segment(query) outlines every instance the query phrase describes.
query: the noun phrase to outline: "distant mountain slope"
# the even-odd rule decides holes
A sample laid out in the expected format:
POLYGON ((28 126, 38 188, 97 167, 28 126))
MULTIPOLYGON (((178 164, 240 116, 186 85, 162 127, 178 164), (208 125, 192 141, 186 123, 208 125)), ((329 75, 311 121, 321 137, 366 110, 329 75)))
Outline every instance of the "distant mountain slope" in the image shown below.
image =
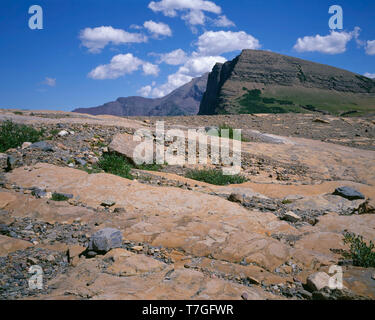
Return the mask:
POLYGON ((134 97, 118 98, 116 101, 107 103, 101 106, 90 108, 82 108, 74 110, 73 112, 84 113, 95 115, 135 116, 169 116, 196 115, 199 110, 199 106, 207 85, 208 73, 201 77, 193 79, 192 81, 175 90, 168 95, 162 98, 154 99, 139 97, 134 97))
POLYGON ((200 106, 199 115, 219 114, 270 113, 318 111, 335 114, 339 114, 351 112, 361 114, 375 111, 375 81, 360 75, 341 69, 267 51, 249 50, 244 50, 237 58, 224 64, 216 64, 209 76, 207 88, 200 106))

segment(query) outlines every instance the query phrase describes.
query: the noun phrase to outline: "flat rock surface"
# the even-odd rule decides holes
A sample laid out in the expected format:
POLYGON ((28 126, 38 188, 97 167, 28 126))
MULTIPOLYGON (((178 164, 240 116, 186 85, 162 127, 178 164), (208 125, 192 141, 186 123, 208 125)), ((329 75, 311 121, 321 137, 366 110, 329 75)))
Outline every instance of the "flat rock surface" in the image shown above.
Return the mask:
MULTIPOLYGON (((364 202, 371 203, 375 197, 375 153, 369 143, 358 149, 355 140, 349 143, 322 142, 319 136, 289 136, 289 131, 280 124, 290 124, 283 115, 260 115, 236 120, 246 129, 258 131, 251 141, 242 143, 243 163, 241 172, 249 181, 238 185, 217 186, 186 178, 186 171, 203 166, 164 166, 158 171, 132 169, 133 181, 95 169, 95 163, 105 153, 116 135, 130 135, 138 128, 152 128, 155 119, 148 123, 130 119, 52 112, 26 112, 21 116, 6 110, 0 113, 0 119, 8 118, 40 128, 45 127, 51 136, 44 140, 53 146, 54 152, 17 147, 5 153, 15 159, 12 170, 0 173, 0 275, 1 299, 244 299, 310 299, 312 294, 303 289, 308 277, 317 272, 327 272, 330 266, 343 263, 344 285, 357 295, 375 299, 373 268, 356 268, 342 257, 349 248, 343 241, 345 231, 360 235, 367 241, 375 239, 375 216, 364 202), (106 228, 115 228, 122 234, 122 241, 107 253, 86 249, 95 233, 106 228), (46 274, 43 290, 30 291, 28 287, 28 267, 39 264, 46 274), (366 199, 350 200, 333 194, 336 188, 348 186, 362 193, 366 199), (244 123, 250 118, 264 124, 267 131, 248 127, 244 123), (72 195, 62 201, 53 201, 53 193, 72 195), (56 133, 63 130, 70 133, 61 137, 56 133), (294 219, 283 219, 291 211, 294 219)), ((360 131, 368 126, 372 128, 368 119, 326 119, 330 124, 313 122, 317 118, 300 115, 297 120, 307 122, 312 126, 327 125, 328 140, 338 137, 331 125, 338 120, 340 132, 350 132, 345 121, 360 131)), ((227 117, 169 118, 168 127, 179 125, 184 131, 190 125, 220 125, 227 117)), ((127 141, 119 143, 119 148, 128 148, 127 141)), ((218 170, 223 167, 207 165, 218 170)))

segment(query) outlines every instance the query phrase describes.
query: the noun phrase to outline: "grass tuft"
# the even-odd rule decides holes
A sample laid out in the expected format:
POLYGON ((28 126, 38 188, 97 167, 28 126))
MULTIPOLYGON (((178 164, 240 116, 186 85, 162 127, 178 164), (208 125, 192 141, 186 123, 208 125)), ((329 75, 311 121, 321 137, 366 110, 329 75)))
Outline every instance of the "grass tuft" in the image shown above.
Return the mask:
POLYGON ((247 181, 246 178, 240 175, 224 175, 222 171, 220 170, 208 169, 210 170, 191 170, 187 172, 186 177, 195 180, 205 182, 210 184, 224 186, 222 185, 235 184, 239 184, 243 183, 247 181))
POLYGON ((29 126, 17 124, 9 120, 7 120, 1 124, 0 129, 0 152, 4 152, 9 149, 14 148, 20 147, 24 142, 29 142, 34 143, 40 140, 40 139, 44 134, 43 130, 39 131, 29 126))
POLYGON ((344 244, 350 244, 350 252, 345 254, 347 257, 353 260, 353 265, 355 266, 362 267, 366 268, 375 267, 375 250, 374 252, 375 247, 374 243, 370 240, 369 245, 364 241, 362 236, 357 235, 350 233, 346 233, 344 236, 344 244))
POLYGON ((62 194, 57 193, 53 193, 52 196, 51 200, 54 201, 60 202, 65 201, 67 201, 69 198, 66 196, 62 194))
POLYGON ((132 169, 132 165, 123 157, 119 155, 115 154, 103 154, 102 158, 99 161, 97 165, 100 169, 104 170, 107 173, 113 174, 118 176, 132 180, 133 176, 131 175, 130 170, 132 169))

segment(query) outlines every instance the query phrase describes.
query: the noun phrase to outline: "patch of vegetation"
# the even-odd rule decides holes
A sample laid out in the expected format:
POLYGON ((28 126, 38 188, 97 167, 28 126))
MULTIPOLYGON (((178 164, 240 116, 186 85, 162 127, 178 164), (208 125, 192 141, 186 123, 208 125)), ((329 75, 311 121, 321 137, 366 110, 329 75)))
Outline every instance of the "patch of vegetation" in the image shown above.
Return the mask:
POLYGON ((23 115, 23 113, 19 111, 15 111, 14 113, 13 111, 13 114, 18 115, 23 115))
MULTIPOLYGON (((223 137, 223 133, 222 130, 229 130, 229 139, 233 140, 234 138, 234 129, 231 127, 225 124, 223 124, 219 126, 218 135, 219 137, 223 137)), ((247 138, 246 140, 241 134, 241 141, 244 142, 248 142, 247 138)), ((228 138, 227 136, 226 138, 228 138)), ((237 138, 236 140, 238 140, 237 138)))
POLYGON ((44 134, 44 130, 37 130, 29 126, 16 124, 9 120, 3 122, 0 128, 0 152, 4 152, 11 148, 15 148, 21 146, 25 142, 29 142, 34 143, 39 141, 44 134))
POLYGON ((53 193, 52 196, 51 200, 54 201, 58 202, 67 201, 69 198, 66 196, 62 194, 57 193, 53 193))
POLYGON ((210 184, 224 186, 222 185, 235 184, 239 184, 243 183, 247 181, 246 178, 240 175, 224 175, 222 171, 220 170, 208 169, 210 170, 191 170, 187 172, 186 176, 187 178, 208 183, 210 184))
POLYGON ((141 164, 143 165, 139 165, 135 166, 136 169, 148 171, 160 171, 163 167, 162 165, 156 164, 141 164))
POLYGON ((350 245, 350 251, 344 254, 346 257, 353 260, 353 265, 355 266, 362 267, 366 268, 375 267, 375 245, 371 240, 368 245, 364 240, 362 236, 349 233, 344 234, 344 243, 350 245))
POLYGON ((248 92, 242 96, 238 101, 241 107, 239 111, 241 113, 285 113, 290 112, 289 108, 286 108, 282 106, 294 106, 294 102, 287 100, 279 100, 274 98, 266 97, 261 96, 262 92, 258 89, 250 90, 242 88, 248 92))
POLYGON ((286 199, 282 201, 282 204, 286 205, 289 204, 293 203, 293 201, 288 199, 286 199))
POLYGON ((97 165, 97 167, 98 167, 103 170, 107 173, 113 174, 125 178, 132 180, 133 176, 131 175, 130 171, 132 167, 127 160, 123 157, 119 155, 113 153, 109 154, 107 153, 102 156, 97 165))
POLYGON ((136 169, 148 171, 160 171, 163 167, 163 165, 153 164, 149 164, 135 165, 131 163, 124 157, 118 154, 114 153, 106 153, 102 155, 97 164, 94 164, 90 169, 87 164, 81 168, 83 170, 90 174, 94 174, 102 172, 102 171, 123 177, 131 180, 134 178, 131 174, 131 169, 136 169))
POLYGON ((95 164, 91 167, 90 168, 87 164, 82 167, 78 169, 81 169, 89 174, 94 174, 101 173, 103 171, 99 166, 95 164))
POLYGON ((52 136, 56 136, 60 131, 59 129, 53 129, 50 131, 50 135, 52 136))

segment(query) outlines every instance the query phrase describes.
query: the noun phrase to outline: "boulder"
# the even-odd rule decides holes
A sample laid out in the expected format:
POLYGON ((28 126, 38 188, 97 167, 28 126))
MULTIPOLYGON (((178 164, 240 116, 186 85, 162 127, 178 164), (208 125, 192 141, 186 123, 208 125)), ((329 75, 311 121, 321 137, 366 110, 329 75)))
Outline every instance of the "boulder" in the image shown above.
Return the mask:
MULTIPOLYGON (((139 141, 134 141, 133 137, 135 136, 128 134, 116 134, 108 147, 108 151, 111 153, 116 153, 121 155, 128 159, 131 163, 136 164, 134 157, 134 152, 136 148, 140 143, 139 141)), ((153 145, 153 159, 155 159, 155 145, 153 145)))
POLYGON ((30 147, 31 149, 35 149, 40 150, 46 152, 52 152, 54 151, 53 146, 48 143, 44 141, 40 141, 40 142, 33 143, 30 147))
POLYGON ((365 197, 363 194, 352 188, 344 186, 345 187, 340 187, 335 190, 333 194, 333 195, 337 195, 347 199, 350 200, 354 200, 365 199, 365 197))
POLYGON ((311 275, 307 278, 307 286, 310 291, 311 289, 311 292, 318 291, 326 287, 328 287, 330 278, 328 274, 324 272, 318 272, 311 275))
POLYGON ((286 213, 282 216, 282 220, 283 220, 294 223, 301 221, 301 217, 294 213, 295 212, 290 211, 286 213))
POLYGON ((5 256, 10 253, 20 250, 23 250, 27 248, 32 246, 33 245, 29 242, 22 240, 2 235, 0 235, 0 257, 5 256))
POLYGON ((0 153, 0 171, 4 171, 7 170, 8 166, 8 155, 3 153, 0 153))
POLYGON ((133 136, 128 134, 119 134, 115 135, 112 141, 108 147, 108 151, 120 154, 127 158, 127 159, 133 163, 134 163, 133 157, 134 151, 134 150, 139 143, 140 142, 133 141, 133 136))
POLYGON ((118 230, 113 228, 106 228, 97 232, 91 237, 88 249, 90 251, 94 251, 99 253, 103 252, 107 252, 111 250, 112 249, 121 247, 122 243, 122 235, 121 231, 118 230))
POLYGON ((59 132, 58 135, 58 136, 63 137, 69 135, 69 132, 65 130, 63 130, 59 132))
POLYGON ((80 255, 86 250, 86 248, 79 245, 71 245, 73 246, 69 246, 67 253, 69 261, 72 266, 76 266, 78 263, 80 255))
POLYGON ((244 195, 243 195, 236 193, 232 193, 228 198, 228 200, 232 202, 243 203, 244 201, 244 195))
POLYGON ((24 142, 21 147, 23 149, 29 148, 32 144, 31 142, 24 142))

